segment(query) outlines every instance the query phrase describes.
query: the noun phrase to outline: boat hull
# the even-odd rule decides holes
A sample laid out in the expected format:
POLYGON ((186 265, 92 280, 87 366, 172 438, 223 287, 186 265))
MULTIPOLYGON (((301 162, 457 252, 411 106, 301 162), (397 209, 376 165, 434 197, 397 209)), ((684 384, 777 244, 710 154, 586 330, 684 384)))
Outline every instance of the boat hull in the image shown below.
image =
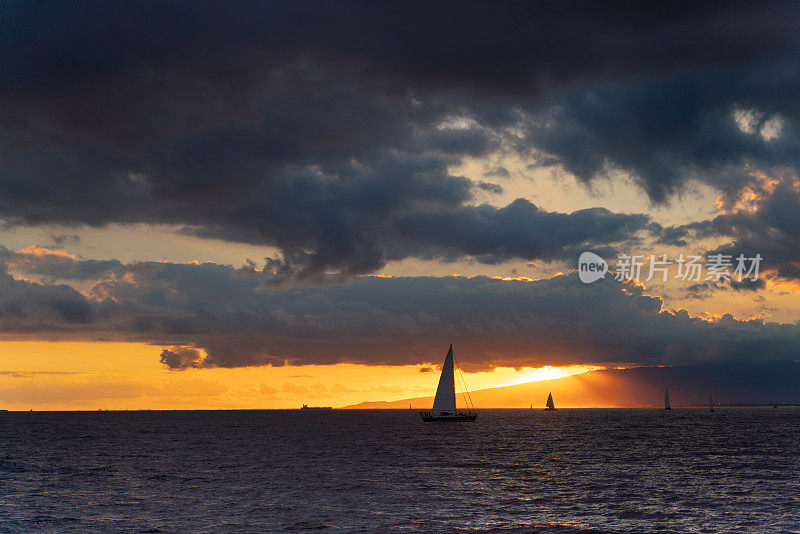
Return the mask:
POLYGON ((420 416, 423 422, 458 422, 475 421, 477 414, 468 414, 460 413, 443 415, 426 412, 421 412, 420 416))

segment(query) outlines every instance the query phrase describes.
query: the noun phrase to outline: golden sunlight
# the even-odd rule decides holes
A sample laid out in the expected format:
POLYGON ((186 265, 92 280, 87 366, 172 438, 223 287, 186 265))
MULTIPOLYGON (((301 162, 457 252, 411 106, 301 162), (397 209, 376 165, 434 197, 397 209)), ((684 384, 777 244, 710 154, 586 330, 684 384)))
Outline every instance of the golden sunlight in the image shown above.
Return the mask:
MULTIPOLYGON (((0 408, 19 410, 174 409, 224 409, 297 408, 305 403, 341 407, 364 402, 385 401, 432 396, 440 375, 435 367, 419 365, 391 366, 369 366, 353 364, 195 369, 184 371, 169 370, 158 362, 158 347, 141 343, 99 342, 30 342, 0 342, 0 408)), ((597 369, 590 366, 548 367, 516 369, 505 367, 465 375, 466 384, 471 391, 564 377, 597 369)))
POLYGON ((498 387, 521 384, 531 382, 556 379, 602 369, 605 367, 598 366, 574 365, 574 366, 559 367, 547 366, 539 368, 524 368, 516 372, 512 380, 502 384, 498 387))

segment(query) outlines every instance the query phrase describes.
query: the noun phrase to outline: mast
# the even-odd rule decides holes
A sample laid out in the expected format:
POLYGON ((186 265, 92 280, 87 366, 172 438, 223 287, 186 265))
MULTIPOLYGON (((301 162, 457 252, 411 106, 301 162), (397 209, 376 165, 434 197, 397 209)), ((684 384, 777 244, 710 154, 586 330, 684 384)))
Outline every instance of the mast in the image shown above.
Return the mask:
POLYGON ((665 409, 667 410, 671 409, 670 401, 669 399, 668 388, 665 388, 665 409))

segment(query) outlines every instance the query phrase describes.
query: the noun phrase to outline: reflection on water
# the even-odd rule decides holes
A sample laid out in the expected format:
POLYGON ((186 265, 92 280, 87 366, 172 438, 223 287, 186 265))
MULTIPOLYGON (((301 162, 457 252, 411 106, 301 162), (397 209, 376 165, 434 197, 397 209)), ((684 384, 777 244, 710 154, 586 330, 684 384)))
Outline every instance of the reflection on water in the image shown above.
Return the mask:
POLYGON ((483 410, 476 423, 422 423, 416 414, 405 411, 338 411, 302 414, 296 411, 184 412, 0 413, 0 530, 78 532, 97 530, 141 532, 212 531, 259 532, 333 527, 343 531, 433 530, 579 532, 708 531, 775 532, 800 531, 800 454, 800 409, 720 408, 712 414, 706 409, 538 410, 483 410))

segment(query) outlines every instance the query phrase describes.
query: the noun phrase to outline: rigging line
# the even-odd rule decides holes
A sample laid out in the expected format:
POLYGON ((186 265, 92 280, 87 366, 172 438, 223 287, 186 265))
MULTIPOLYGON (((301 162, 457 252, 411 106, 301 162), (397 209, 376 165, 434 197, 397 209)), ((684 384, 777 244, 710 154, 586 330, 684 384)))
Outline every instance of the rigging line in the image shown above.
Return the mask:
MULTIPOLYGON (((469 403, 467 407, 474 411, 475 411, 474 404, 471 399, 471 396, 467 387, 463 376, 463 372, 460 367, 460 365, 457 360, 453 352, 453 357, 459 372, 459 376, 463 385, 464 391, 466 394, 465 399, 465 403, 467 402, 467 398, 469 399, 469 403), (471 404, 471 409, 470 407, 471 404)), ((462 397, 464 394, 462 392, 462 397)))
POLYGON ((474 404, 472 403, 470 395, 463 376, 463 370, 462 372, 459 366, 459 376, 463 387, 463 391, 462 396, 463 396, 468 409, 474 409, 474 404))
POLYGON ((473 411, 475 411, 475 407, 474 403, 471 398, 471 395, 469 391, 466 386, 465 380, 463 376, 463 372, 460 371, 462 375, 461 379, 464 384, 465 391, 470 403, 472 412, 473 411))
POLYGON ((471 394, 469 390, 466 385, 464 376, 463 371, 460 370, 462 379, 462 381, 464 384, 465 390, 471 406, 472 411, 475 411, 475 407, 474 403, 471 398, 471 394))
POLYGON ((461 379, 461 383, 463 388, 462 392, 462 396, 467 409, 470 409, 470 402, 468 401, 466 385, 465 385, 463 377, 461 372, 459 368, 459 375, 461 379))
POLYGON ((470 392, 466 385, 466 384, 463 371, 462 371, 459 366, 459 370, 462 382, 468 399, 469 399, 470 409, 475 412, 475 406, 473 401, 472 401, 470 392))

